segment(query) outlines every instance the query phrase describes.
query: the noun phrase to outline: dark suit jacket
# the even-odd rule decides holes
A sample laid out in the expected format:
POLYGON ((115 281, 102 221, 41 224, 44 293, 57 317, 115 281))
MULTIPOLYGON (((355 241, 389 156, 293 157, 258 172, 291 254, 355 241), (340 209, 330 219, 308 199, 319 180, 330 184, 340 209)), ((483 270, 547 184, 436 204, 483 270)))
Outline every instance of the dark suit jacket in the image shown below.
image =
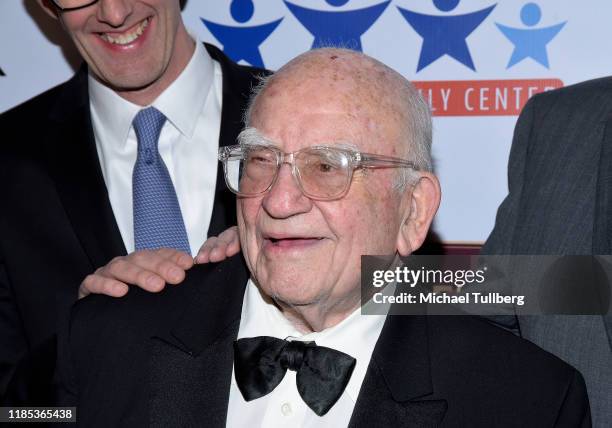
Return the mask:
MULTIPOLYGON (((550 254, 569 255, 612 254, 612 78, 604 78, 560 89, 533 97, 524 108, 516 126, 508 169, 509 193, 499 209, 494 230, 481 251, 485 254, 550 254)), ((589 393, 594 425, 603 427, 612 424, 612 316, 559 316, 519 317, 521 335, 573 365, 584 375, 589 393)))
MULTIPOLYGON (((184 283, 154 295, 133 287, 123 300, 93 295, 77 303, 69 329, 62 336, 59 367, 65 393, 62 404, 78 406, 79 423, 84 426, 225 427, 233 361, 233 342, 237 336, 247 275, 241 258, 236 256, 220 264, 198 266, 190 271, 184 283)), ((590 416, 584 383, 579 373, 567 364, 527 342, 482 320, 466 316, 388 316, 376 346, 349 425, 356 427, 550 427, 555 426, 572 427, 589 426, 590 416)))
MULTIPOLYGON (((55 334, 57 330, 58 314, 76 300, 78 286, 85 276, 115 257, 126 253, 111 207, 97 156, 90 115, 85 66, 69 81, 0 116, 0 199, 2 206, 0 213, 0 399, 7 388, 11 389, 12 403, 38 404, 47 402, 50 382, 55 360, 55 334), (15 369, 19 379, 31 378, 33 388, 26 387, 31 382, 19 382, 8 385, 15 369)), ((223 100, 220 139, 220 145, 234 144, 237 135, 243 126, 242 115, 252 87, 263 70, 235 65, 214 46, 205 45, 212 58, 221 64, 223 76, 223 100)), ((216 235, 235 223, 235 197, 227 190, 220 167, 209 234, 216 235)))

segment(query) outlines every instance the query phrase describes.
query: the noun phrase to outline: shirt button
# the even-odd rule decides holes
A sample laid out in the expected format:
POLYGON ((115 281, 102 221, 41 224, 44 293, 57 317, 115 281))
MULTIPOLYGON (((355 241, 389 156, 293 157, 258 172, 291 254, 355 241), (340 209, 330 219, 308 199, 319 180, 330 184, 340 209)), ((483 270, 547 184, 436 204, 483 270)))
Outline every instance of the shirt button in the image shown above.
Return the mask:
POLYGON ((281 413, 285 416, 290 416, 292 413, 292 409, 290 403, 286 402, 287 403, 282 404, 281 409, 281 413))

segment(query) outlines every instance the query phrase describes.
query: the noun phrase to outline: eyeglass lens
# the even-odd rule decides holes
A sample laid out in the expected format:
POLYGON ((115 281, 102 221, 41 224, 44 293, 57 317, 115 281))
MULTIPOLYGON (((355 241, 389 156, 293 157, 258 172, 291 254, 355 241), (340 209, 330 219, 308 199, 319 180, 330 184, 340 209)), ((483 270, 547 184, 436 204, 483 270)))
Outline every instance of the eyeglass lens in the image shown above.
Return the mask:
MULTIPOLYGON (((349 157, 345 152, 321 148, 314 148, 297 152, 294 157, 297 179, 304 193, 308 196, 324 199, 333 198, 342 194, 346 189, 351 176, 349 157)), ((242 149, 242 156, 230 157, 226 166, 229 186, 236 192, 245 195, 255 195, 266 191, 274 181, 280 167, 277 152, 269 148, 263 147, 250 147, 242 149)))

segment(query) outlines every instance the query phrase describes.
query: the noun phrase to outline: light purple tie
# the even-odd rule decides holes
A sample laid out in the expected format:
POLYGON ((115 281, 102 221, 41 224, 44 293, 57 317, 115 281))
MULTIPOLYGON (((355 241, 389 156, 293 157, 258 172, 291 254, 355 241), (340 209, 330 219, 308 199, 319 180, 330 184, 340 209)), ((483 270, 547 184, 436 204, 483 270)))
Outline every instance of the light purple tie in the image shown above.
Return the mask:
POLYGON ((133 209, 135 246, 136 250, 146 249, 173 248, 190 254, 190 247, 178 200, 171 178, 158 150, 158 139, 166 119, 164 115, 152 106, 140 111, 134 119, 133 124, 138 139, 138 153, 133 172, 133 209))

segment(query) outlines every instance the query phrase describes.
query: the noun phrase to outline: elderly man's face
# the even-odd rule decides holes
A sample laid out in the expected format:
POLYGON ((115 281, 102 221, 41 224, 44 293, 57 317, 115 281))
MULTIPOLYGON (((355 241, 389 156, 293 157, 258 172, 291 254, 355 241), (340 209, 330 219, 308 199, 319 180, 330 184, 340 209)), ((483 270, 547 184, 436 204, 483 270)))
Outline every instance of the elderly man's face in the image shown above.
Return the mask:
POLYGON ((193 50, 193 44, 189 39, 181 20, 179 0, 99 0, 98 3, 85 8, 60 14, 59 18, 93 73, 104 83, 118 90, 136 90, 157 84, 165 87, 175 78, 188 61, 193 50))
MULTIPOLYGON (((356 170, 349 192, 342 199, 330 201, 315 201, 303 195, 293 179, 289 165, 282 165, 277 182, 264 196, 238 199, 238 221, 243 251, 251 271, 264 293, 285 304, 294 306, 319 305, 325 310, 345 305, 354 307, 359 302, 360 256, 364 254, 393 254, 397 249, 398 232, 402 224, 406 200, 393 186, 397 169, 356 170)), ((370 99, 350 90, 333 92, 343 84, 316 80, 301 82, 295 85, 275 82, 262 93, 252 114, 250 125, 285 152, 293 152, 310 146, 349 143, 358 147, 360 151, 393 156, 402 156, 397 143, 398 133, 397 126, 384 114, 380 114, 370 99)))

